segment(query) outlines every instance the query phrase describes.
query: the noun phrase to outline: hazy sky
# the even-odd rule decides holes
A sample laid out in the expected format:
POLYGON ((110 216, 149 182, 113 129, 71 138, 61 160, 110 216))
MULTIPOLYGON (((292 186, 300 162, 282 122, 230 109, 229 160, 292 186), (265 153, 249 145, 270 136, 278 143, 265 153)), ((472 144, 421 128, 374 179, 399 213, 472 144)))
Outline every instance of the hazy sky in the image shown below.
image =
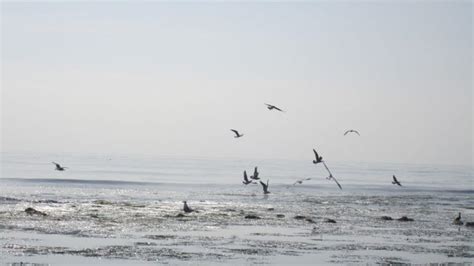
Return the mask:
POLYGON ((471 164, 473 147, 472 20, 473 6, 471 1, 404 1, 273 3, 174 3, 156 2, 12 3, 1 1, 2 126, 2 151, 121 153, 211 157, 312 159, 312 148, 316 147, 328 161, 369 161, 462 164, 471 164), (270 112, 264 106, 266 102, 281 106, 287 113, 270 112), (362 137, 342 135, 348 128, 358 129, 362 137), (236 128, 245 134, 244 138, 234 139, 230 128, 236 128))

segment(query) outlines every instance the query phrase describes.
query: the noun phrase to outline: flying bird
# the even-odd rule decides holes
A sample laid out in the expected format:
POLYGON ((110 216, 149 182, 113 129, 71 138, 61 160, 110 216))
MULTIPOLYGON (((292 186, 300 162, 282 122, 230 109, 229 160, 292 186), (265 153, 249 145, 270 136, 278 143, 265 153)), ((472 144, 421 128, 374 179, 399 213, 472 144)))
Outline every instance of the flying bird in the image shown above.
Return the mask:
POLYGON ((246 185, 247 185, 251 183, 252 183, 252 181, 248 179, 248 177, 246 171, 244 171, 244 181, 241 182, 246 185))
POLYGON ((304 179, 300 179, 296 181, 293 185, 294 186, 297 184, 302 184, 303 182, 304 181, 311 180, 311 178, 302 178, 304 179))
POLYGON ((240 134, 237 130, 233 129, 230 130, 235 133, 234 139, 235 138, 239 138, 243 136, 245 134, 240 134))
POLYGON ((322 161, 322 162, 329 174, 329 175, 326 179, 330 180, 334 180, 340 189, 342 190, 342 187, 336 179, 332 174, 324 161, 322 161))
POLYGON ((324 161, 322 162, 324 166, 328 172, 331 177, 332 175, 332 174, 324 161))
POLYGON ((347 134, 353 132, 351 133, 355 133, 360 136, 359 132, 355 130, 350 129, 352 130, 347 130, 344 134, 344 136, 347 135, 347 134))
POLYGON ((254 169, 254 172, 252 176, 249 177, 252 179, 257 180, 261 179, 257 176, 259 176, 259 173, 257 169, 257 165, 254 169))
POLYGON ((261 181, 260 182, 261 186, 262 184, 264 194, 269 194, 270 192, 268 191, 269 181, 268 179, 266 184, 261 181))
POLYGON ((183 207, 183 211, 187 213, 188 213, 195 211, 188 206, 186 201, 183 201, 184 205, 183 207))
POLYGON ((399 186, 402 186, 400 182, 399 182, 395 176, 396 175, 393 175, 393 179, 392 184, 395 184, 399 186))
POLYGON ((336 179, 336 178, 331 175, 326 178, 329 180, 334 180, 335 182, 342 191, 342 187, 336 179))
POLYGON ((55 162, 51 162, 54 164, 55 164, 56 168, 54 169, 58 171, 63 171, 69 167, 63 167, 59 164, 55 162))
POLYGON ((267 108, 270 110, 274 110, 273 109, 277 110, 281 112, 285 112, 283 110, 273 105, 265 103, 266 106, 267 104, 267 108))
POLYGON ((323 158, 321 155, 320 157, 314 148, 313 151, 315 155, 316 160, 313 160, 313 163, 316 164, 323 162, 322 160, 323 158))

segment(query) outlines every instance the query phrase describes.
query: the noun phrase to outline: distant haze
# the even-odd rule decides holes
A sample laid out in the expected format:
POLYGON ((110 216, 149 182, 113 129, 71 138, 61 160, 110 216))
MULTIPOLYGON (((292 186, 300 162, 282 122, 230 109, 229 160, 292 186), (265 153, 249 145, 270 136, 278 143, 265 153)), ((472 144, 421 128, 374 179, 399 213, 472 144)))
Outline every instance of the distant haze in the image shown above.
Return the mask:
POLYGON ((335 161, 371 161, 458 164, 471 164, 473 147, 472 20, 472 1, 374 1, 370 3, 337 3, 329 1, 298 3, 200 3, 131 2, 94 2, 1 3, 2 131, 2 152, 51 152, 55 153, 84 152, 110 154, 147 154, 202 157, 313 159, 312 148, 317 148, 325 159, 335 161), (267 110, 264 103, 271 103, 287 111, 283 113, 267 110), (346 129, 357 129, 361 135, 342 136, 346 129), (245 136, 235 140, 231 128, 240 130, 245 136))

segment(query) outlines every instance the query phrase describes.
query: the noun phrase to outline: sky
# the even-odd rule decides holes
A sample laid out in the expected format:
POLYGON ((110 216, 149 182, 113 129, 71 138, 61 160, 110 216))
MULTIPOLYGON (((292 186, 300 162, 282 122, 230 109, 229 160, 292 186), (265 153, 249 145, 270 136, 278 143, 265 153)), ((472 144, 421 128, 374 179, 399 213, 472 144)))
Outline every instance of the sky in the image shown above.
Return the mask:
POLYGON ((472 23, 473 5, 471 1, 344 1, 282 2, 223 2, 191 3, 149 2, 9 2, 1 1, 1 148, 3 152, 93 153, 108 154, 139 154, 186 157, 313 160, 313 147, 327 160, 342 161, 387 162, 473 165, 473 138, 472 23), (267 110, 264 103, 270 103, 284 109, 285 113, 267 110), (361 135, 343 136, 345 129, 357 129, 361 135), (235 140, 231 128, 241 131, 245 136, 235 140))

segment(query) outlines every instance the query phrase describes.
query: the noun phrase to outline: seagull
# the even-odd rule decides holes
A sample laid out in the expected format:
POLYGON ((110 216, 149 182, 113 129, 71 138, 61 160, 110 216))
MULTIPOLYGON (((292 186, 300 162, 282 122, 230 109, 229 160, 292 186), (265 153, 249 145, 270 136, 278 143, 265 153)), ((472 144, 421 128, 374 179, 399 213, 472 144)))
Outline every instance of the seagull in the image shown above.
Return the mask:
POLYGON ((463 222, 461 220, 461 214, 459 211, 458 215, 459 216, 455 218, 453 222, 453 224, 458 225, 463 225, 463 222))
POLYGON ((315 155, 316 160, 313 160, 314 165, 315 164, 323 162, 322 161, 322 156, 319 156, 315 149, 313 149, 313 151, 315 155))
POLYGON ((340 189, 342 190, 342 187, 336 179, 332 174, 327 166, 323 160, 322 162, 329 174, 329 175, 326 179, 330 180, 334 180, 340 189))
POLYGON ((245 134, 240 134, 237 130, 233 129, 230 129, 231 131, 235 133, 236 137, 235 135, 234 138, 239 138, 243 136, 245 134))
POLYGON ((269 194, 270 192, 268 191, 269 181, 268 179, 266 184, 261 181, 260 182, 261 186, 262 184, 264 194, 269 194))
POLYGON ((395 184, 399 186, 402 186, 400 182, 399 182, 395 176, 396 175, 393 175, 393 179, 392 184, 395 184))
POLYGON ((354 133, 355 133, 360 136, 359 132, 355 130, 350 129, 352 130, 347 130, 344 134, 344 136, 351 132, 354 133))
POLYGON ((342 187, 336 179, 336 178, 331 175, 326 178, 326 179, 330 180, 334 180, 335 182, 342 191, 342 187))
POLYGON ((246 185, 247 185, 251 183, 252 183, 252 181, 248 179, 246 171, 244 171, 244 181, 241 182, 246 185))
POLYGON ((259 173, 257 169, 257 165, 254 169, 254 174, 251 176, 249 177, 252 179, 257 180, 261 179, 257 176, 259 176, 259 173))
POLYGON ((274 110, 273 109, 277 110, 281 112, 285 112, 283 110, 273 105, 265 103, 266 106, 267 104, 267 108, 270 110, 274 110))
POLYGON ((186 201, 183 201, 184 205, 183 207, 183 211, 187 213, 188 213, 195 211, 188 206, 186 201))
POLYGON ((304 181, 311 180, 311 178, 305 178, 298 180, 292 185, 295 186, 297 184, 302 184, 303 182, 304 181))
POLYGON ((461 214, 459 211, 458 215, 459 216, 455 218, 454 221, 458 222, 461 221, 461 214))
POLYGON ((54 169, 58 171, 63 171, 67 168, 69 167, 63 167, 59 164, 55 162, 51 162, 54 164, 55 164, 56 168, 54 169))

